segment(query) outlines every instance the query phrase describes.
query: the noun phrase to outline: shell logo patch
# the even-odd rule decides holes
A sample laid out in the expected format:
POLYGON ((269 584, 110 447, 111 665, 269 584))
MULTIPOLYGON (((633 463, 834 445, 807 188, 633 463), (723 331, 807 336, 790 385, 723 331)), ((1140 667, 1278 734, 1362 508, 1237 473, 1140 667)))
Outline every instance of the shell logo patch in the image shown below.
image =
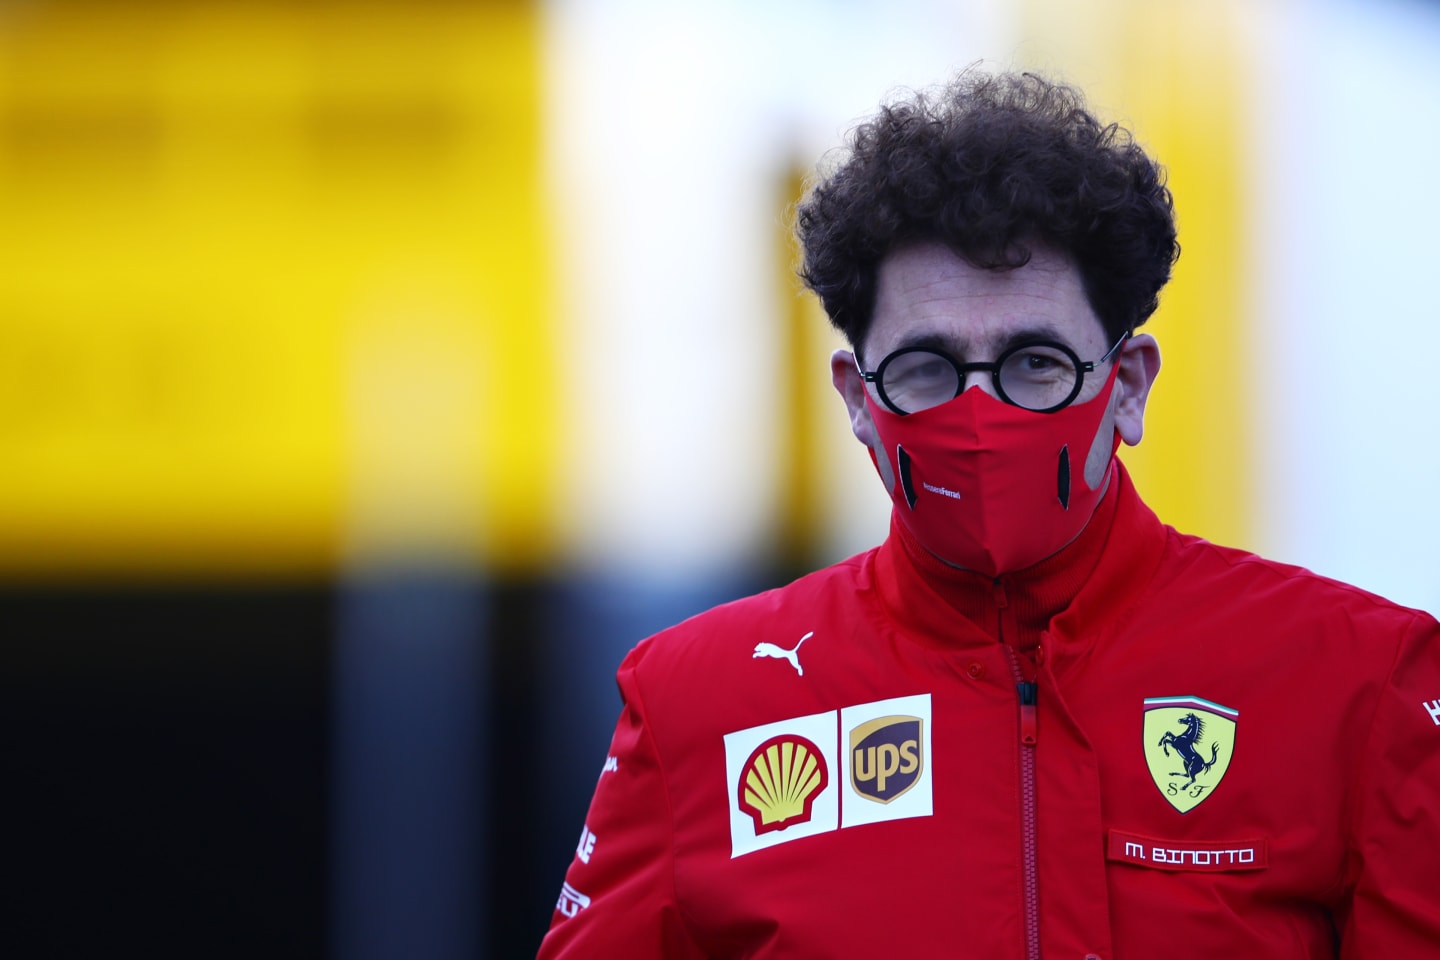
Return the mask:
POLYGON ((1239 711, 1202 698, 1190 696, 1150 698, 1144 700, 1143 748, 1147 766, 1161 795, 1181 814, 1187 813, 1208 798, 1225 776, 1233 757, 1239 711))
POLYGON ((838 769, 837 716, 834 710, 754 727, 725 735, 727 797, 733 858, 782 843, 835 830, 839 827, 839 790, 830 772, 838 769))
POLYGON ((738 799, 740 808, 752 817, 757 835, 811 820, 814 799, 829 782, 828 767, 818 747, 805 738, 783 733, 763 743, 755 749, 743 767, 738 799))
POLYGON ((931 699, 929 693, 868 703, 762 725, 724 735, 732 858, 793 840, 864 824, 933 814, 930 761, 931 699))

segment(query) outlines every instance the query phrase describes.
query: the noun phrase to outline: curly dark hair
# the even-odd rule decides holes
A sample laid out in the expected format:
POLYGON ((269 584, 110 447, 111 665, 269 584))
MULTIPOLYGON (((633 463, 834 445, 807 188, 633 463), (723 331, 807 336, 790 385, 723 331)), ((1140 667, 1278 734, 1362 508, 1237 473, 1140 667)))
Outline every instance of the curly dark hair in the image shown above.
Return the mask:
POLYGON ((1043 243, 1071 257, 1078 267, 1088 300, 1112 340, 1142 324, 1153 312, 1178 254, 1172 199, 1161 168, 1116 123, 1104 127, 1088 112, 1078 89, 1031 74, 990 74, 971 68, 934 94, 916 93, 882 106, 878 115, 853 130, 849 151, 836 168, 820 179, 798 206, 796 227, 804 255, 799 276, 820 299, 832 322, 857 349, 868 334, 873 312, 878 268, 887 253, 907 243, 941 242, 977 267, 1000 270, 1022 267, 1031 257, 1026 243, 1043 243))

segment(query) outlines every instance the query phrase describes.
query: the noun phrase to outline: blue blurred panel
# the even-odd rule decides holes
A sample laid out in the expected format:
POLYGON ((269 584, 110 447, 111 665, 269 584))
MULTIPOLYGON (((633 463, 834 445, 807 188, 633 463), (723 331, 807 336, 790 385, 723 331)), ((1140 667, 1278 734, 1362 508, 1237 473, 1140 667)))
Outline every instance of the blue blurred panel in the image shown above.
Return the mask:
POLYGON ((488 899, 482 868, 488 853, 481 823, 487 802, 479 781, 486 764, 486 743, 479 734, 487 669, 485 654, 486 599, 476 582, 450 573, 413 573, 349 583, 341 592, 335 660, 335 715, 332 791, 332 954, 341 960, 378 960, 401 957, 466 960, 478 956, 488 899))

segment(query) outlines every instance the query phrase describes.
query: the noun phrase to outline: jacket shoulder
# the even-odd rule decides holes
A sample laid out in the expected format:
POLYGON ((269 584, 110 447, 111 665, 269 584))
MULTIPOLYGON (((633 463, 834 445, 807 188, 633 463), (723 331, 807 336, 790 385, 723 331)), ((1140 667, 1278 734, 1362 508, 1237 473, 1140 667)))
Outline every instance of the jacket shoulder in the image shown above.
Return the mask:
POLYGON ((1403 631, 1434 621, 1427 613, 1401 605, 1362 588, 1314 572, 1304 567, 1269 559, 1243 549, 1221 545, 1167 528, 1168 541, 1156 583, 1162 595, 1173 597, 1192 594, 1207 602, 1242 613, 1262 611, 1268 619, 1280 618, 1295 623, 1314 622, 1403 631))
POLYGON ((758 643, 771 643, 781 650, 793 648, 803 635, 820 623, 843 618, 870 594, 875 550, 871 550, 806 575, 787 584, 713 607, 642 640, 628 655, 620 669, 640 675, 647 687, 656 682, 707 682, 716 678, 715 669, 730 673, 739 653, 748 659, 758 643))

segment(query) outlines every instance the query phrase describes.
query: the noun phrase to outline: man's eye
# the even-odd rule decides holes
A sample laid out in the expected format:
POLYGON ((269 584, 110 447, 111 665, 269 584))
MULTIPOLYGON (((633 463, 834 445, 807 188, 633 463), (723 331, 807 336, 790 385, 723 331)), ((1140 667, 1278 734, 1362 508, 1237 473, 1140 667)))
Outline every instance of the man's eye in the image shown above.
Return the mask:
POLYGON ((1038 347, 1021 351, 1006 361, 1005 366, 1028 376, 1052 375, 1071 370, 1072 365, 1069 360, 1052 349, 1038 347))
POLYGON ((908 375, 918 380, 932 380, 951 377, 951 371, 948 365, 938 360, 932 360, 918 365, 910 370, 908 375))
POLYGON ((889 367, 886 378, 888 382, 916 385, 952 380, 954 376, 953 368, 941 358, 916 354, 910 354, 889 367))
POLYGON ((1042 371, 1054 369, 1060 362, 1055 357, 1047 354, 1036 352, 1031 352, 1022 355, 1022 361, 1029 370, 1036 371, 1042 371))

